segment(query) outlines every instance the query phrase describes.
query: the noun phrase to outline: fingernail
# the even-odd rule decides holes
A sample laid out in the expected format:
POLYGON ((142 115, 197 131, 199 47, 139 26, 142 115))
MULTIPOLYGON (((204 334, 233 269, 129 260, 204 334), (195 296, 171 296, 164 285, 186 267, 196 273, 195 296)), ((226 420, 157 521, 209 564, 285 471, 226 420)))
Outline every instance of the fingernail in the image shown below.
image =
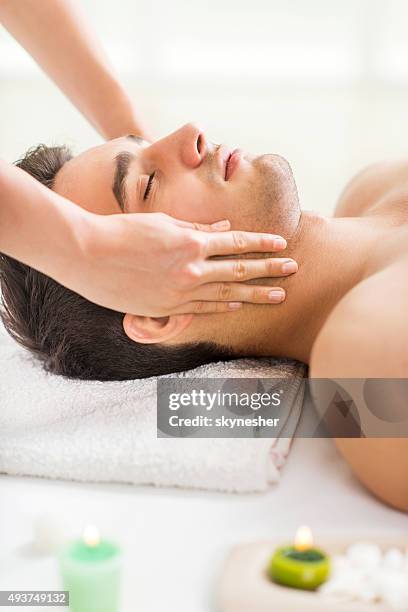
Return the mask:
POLYGON ((239 309, 242 305, 242 303, 238 302, 230 302, 228 305, 229 309, 234 310, 235 310, 239 309))
POLYGON ((286 261, 282 266, 282 273, 285 274, 290 274, 294 273, 298 270, 298 266, 296 262, 294 261, 286 261))
POLYGON ((285 297, 285 295, 284 291, 274 290, 273 290, 269 292, 268 297, 271 302, 279 303, 283 301, 285 297))
POLYGON ((212 224, 212 227, 215 229, 228 229, 230 226, 230 222, 226 220, 224 220, 212 224))
POLYGON ((287 245, 287 243, 285 239, 281 238, 278 238, 274 240, 273 244, 274 248, 279 249, 285 249, 287 245))

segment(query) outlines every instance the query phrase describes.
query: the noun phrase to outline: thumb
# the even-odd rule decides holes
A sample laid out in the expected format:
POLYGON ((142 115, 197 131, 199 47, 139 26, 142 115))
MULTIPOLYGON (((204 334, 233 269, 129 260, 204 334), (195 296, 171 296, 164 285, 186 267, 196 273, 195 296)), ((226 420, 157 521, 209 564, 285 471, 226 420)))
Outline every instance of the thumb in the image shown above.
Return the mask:
POLYGON ((231 230, 230 229, 231 226, 229 220, 223 220, 210 224, 191 223, 175 219, 174 221, 176 225, 183 228, 194 229, 199 231, 212 232, 214 231, 219 232, 231 230))

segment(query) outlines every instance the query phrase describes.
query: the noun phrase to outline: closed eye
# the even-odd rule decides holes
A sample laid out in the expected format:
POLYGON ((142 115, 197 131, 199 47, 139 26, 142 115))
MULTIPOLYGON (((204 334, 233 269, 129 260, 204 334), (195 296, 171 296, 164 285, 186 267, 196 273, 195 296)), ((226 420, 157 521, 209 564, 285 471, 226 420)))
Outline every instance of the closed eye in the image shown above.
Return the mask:
POLYGON ((155 172, 153 172, 149 177, 145 191, 143 196, 143 200, 149 199, 148 198, 149 194, 152 187, 153 181, 155 174, 155 172))

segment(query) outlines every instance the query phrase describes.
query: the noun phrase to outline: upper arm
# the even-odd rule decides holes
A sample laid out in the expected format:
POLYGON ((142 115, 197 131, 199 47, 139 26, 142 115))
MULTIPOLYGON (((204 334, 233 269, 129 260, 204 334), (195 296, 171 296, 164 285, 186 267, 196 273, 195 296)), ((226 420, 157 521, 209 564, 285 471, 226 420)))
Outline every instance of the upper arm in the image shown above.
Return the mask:
MULTIPOLYGON (((370 308, 368 300, 358 297, 347 300, 335 311, 322 330, 313 348, 310 370, 311 378, 329 378, 340 379, 389 377, 394 378, 406 376, 408 365, 407 355, 402 352, 406 343, 397 324, 394 328, 391 322, 396 320, 391 307, 388 312, 378 307, 370 308)), ((408 438, 380 437, 382 431, 377 431, 377 437, 369 437, 370 432, 366 432, 367 438, 335 438, 336 445, 360 481, 375 495, 385 503, 401 510, 408 511, 408 438)), ((353 401, 361 419, 368 408, 356 394, 353 381, 341 380, 341 385, 353 401)), ((323 406, 317 406, 322 415, 323 406)))
POLYGON ((351 378, 376 376, 372 373, 376 369, 372 361, 381 362, 380 358, 375 358, 381 354, 381 340, 371 335, 362 316, 357 313, 353 305, 340 304, 330 316, 318 336, 313 346, 310 363, 310 373, 312 378, 351 378))
POLYGON ((406 262, 400 261, 369 277, 353 288, 335 307, 322 328, 313 346, 310 367, 312 377, 350 378, 405 378, 408 374, 408 329, 406 323, 406 312, 408 312, 408 284, 406 280, 406 262))

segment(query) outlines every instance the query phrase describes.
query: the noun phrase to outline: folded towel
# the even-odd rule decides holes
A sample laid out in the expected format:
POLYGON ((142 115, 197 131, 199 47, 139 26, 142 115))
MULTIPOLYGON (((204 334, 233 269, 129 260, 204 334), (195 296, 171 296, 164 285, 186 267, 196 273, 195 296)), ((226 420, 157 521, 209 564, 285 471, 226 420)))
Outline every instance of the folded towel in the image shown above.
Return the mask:
POLYGON ((4 340, 4 329, 0 340, 0 472, 15 475, 26 475, 94 482, 115 482, 201 488, 240 492, 265 490, 270 482, 278 482, 280 469, 285 459, 302 409, 304 366, 294 361, 269 359, 245 360, 209 364, 176 376, 223 378, 283 378, 288 381, 286 399, 290 398, 290 408, 280 439, 254 439, 156 438, 156 378, 119 382, 103 382, 71 380, 45 372, 40 363, 11 339, 4 340))

